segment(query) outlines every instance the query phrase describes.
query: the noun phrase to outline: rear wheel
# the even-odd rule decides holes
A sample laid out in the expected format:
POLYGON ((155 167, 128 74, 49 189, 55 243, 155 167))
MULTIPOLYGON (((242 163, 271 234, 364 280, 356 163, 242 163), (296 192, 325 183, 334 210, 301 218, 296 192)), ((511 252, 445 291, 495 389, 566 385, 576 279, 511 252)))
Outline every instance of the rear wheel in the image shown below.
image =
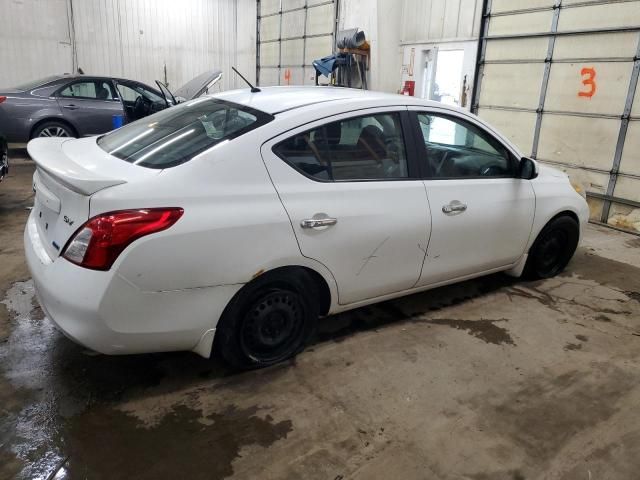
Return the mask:
POLYGON ((53 121, 46 121, 40 125, 35 129, 33 133, 32 138, 41 137, 76 137, 75 132, 66 124, 61 122, 53 121))
POLYGON ((316 287, 312 279, 302 270, 283 273, 268 274, 245 287, 232 301, 221 318, 215 340, 215 348, 229 364, 237 368, 246 369, 269 366, 294 356, 302 350, 315 329, 319 313, 315 295, 316 287))
POLYGON ((525 278, 540 279, 553 277, 562 271, 570 261, 577 247, 579 236, 579 227, 577 221, 568 216, 560 216, 549 222, 539 234, 530 251, 524 273, 525 278))

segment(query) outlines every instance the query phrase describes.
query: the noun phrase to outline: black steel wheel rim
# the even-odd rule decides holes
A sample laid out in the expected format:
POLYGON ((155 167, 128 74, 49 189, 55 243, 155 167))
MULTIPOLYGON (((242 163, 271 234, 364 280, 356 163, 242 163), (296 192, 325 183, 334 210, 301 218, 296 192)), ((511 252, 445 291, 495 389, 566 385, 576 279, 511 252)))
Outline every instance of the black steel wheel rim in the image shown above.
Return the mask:
POLYGON ((557 229, 549 232, 542 238, 538 248, 537 256, 538 269, 541 274, 548 275, 553 275, 562 268, 562 261, 565 255, 568 242, 568 237, 564 231, 557 229))
POLYGON ((243 353, 257 362, 267 363, 276 362, 289 356, 298 348, 302 334, 305 314, 304 307, 298 296, 294 292, 276 290, 263 295, 254 302, 247 311, 243 319, 240 332, 240 342, 243 353))

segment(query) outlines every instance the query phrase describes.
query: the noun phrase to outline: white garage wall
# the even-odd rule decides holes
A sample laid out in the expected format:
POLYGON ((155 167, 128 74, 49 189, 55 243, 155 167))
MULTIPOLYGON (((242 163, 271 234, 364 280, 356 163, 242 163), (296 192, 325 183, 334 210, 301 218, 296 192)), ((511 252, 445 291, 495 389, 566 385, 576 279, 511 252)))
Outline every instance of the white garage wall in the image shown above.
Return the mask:
POLYGON ((400 47, 401 9, 400 3, 396 0, 342 0, 340 4, 339 19, 339 30, 357 27, 364 31, 371 48, 370 55, 369 89, 395 93, 399 89, 402 58, 402 51, 400 47))
POLYGON ((402 0, 402 42, 406 44, 422 44, 434 42, 477 40, 479 33, 480 19, 482 12, 482 0, 402 0))
POLYGON ((475 69, 483 0, 403 0, 401 6, 400 43, 403 49, 402 73, 397 89, 401 88, 405 81, 415 81, 415 96, 422 96, 428 81, 424 66, 428 59, 437 68, 437 52, 452 51, 464 51, 461 75, 461 105, 470 109, 471 90, 474 82, 475 69), (466 93, 464 98, 462 94, 463 88, 466 93), (467 88, 463 87, 465 78, 467 88))
POLYGON ((50 0, 46 1, 30 0, 0 0, 0 15, 2 19, 0 32, 0 87, 7 87, 56 73, 70 72, 72 68, 72 52, 70 32, 67 17, 68 0, 50 0))
POLYGON ((422 78, 418 72, 415 76, 407 67, 413 51, 414 62, 419 62, 423 52, 437 46, 442 49, 463 49, 465 53, 463 77, 466 74, 469 85, 473 85, 473 76, 482 6, 482 0, 341 0, 339 14, 339 29, 358 27, 364 30, 371 47, 370 89, 396 93, 400 90, 405 80, 416 80, 416 91, 420 91, 422 78))
POLYGON ((77 65, 88 74, 120 76, 139 80, 152 85, 155 79, 165 80, 164 67, 166 63, 166 79, 171 87, 176 88, 207 69, 220 68, 224 73, 222 87, 227 89, 241 84, 231 71, 231 66, 235 65, 251 79, 255 78, 255 55, 256 5, 254 0, 190 0, 178 3, 174 0, 0 0, 0 6, 3 18, 12 18, 0 30, 0 37, 3 47, 0 51, 0 85, 10 85, 47 75, 73 71, 77 65))

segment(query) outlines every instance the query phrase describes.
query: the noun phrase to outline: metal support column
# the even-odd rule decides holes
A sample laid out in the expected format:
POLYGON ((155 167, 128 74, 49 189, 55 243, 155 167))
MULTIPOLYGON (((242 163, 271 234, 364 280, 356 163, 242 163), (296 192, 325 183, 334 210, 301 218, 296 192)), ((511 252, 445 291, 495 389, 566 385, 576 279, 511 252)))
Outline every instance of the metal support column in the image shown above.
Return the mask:
POLYGON ((538 106, 532 146, 531 157, 535 159, 537 155, 541 125, 549 79, 552 60, 555 43, 556 35, 562 0, 555 0, 551 29, 551 34, 548 41, 548 46, 545 61, 545 66, 542 81, 538 106))
POLYGON ((307 33, 308 11, 308 0, 305 0, 304 9, 304 16, 303 39, 303 55, 301 69, 302 67, 302 84, 305 84, 305 65, 307 53, 307 33))
POLYGON ((279 11, 279 27, 278 50, 278 85, 281 85, 281 81, 282 51, 282 33, 283 17, 282 0, 280 0, 279 11))
POLYGON ((260 62, 261 58, 260 57, 260 50, 261 46, 260 37, 261 8, 261 0, 257 0, 257 12, 256 35, 256 85, 260 87, 260 68, 261 70, 260 62))
MULTIPOLYGON (((640 76, 640 35, 638 36, 638 42, 634 59, 634 64, 631 76, 620 126, 613 162, 606 193, 607 198, 613 197, 617 180, 629 123, 632 108, 639 76, 640 76)), ((608 199, 604 201, 601 218, 602 223, 607 223, 609 216, 612 201, 608 199)))
POLYGON ((73 0, 68 0, 67 7, 68 32, 69 34, 69 43, 71 47, 71 54, 72 72, 76 74, 78 67, 78 63, 77 48, 75 30, 75 19, 73 5, 73 0))
POLYGON ((472 93, 471 111, 477 116, 480 97, 480 92, 485 60, 487 40, 491 12, 492 0, 483 0, 483 20, 480 31, 480 37, 477 57, 475 76, 474 82, 475 86, 472 93))

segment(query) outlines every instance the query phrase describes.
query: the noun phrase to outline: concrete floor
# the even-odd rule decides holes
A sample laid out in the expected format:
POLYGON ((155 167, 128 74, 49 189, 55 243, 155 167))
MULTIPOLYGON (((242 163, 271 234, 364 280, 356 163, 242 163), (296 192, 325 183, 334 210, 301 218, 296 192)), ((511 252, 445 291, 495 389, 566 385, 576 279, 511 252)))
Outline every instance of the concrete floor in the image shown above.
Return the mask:
POLYGON ((57 478, 105 478, 416 479, 637 479, 640 460, 640 238, 590 225, 583 245, 563 276, 547 281, 527 283, 496 275, 374 306, 326 319, 315 342, 293 362, 260 371, 233 375, 216 360, 209 361, 188 353, 117 357, 97 356, 70 342, 53 328, 36 305, 22 253, 22 231, 31 201, 30 178, 34 167, 28 162, 17 162, 0 191, 0 478, 44 478, 58 470, 57 478))

